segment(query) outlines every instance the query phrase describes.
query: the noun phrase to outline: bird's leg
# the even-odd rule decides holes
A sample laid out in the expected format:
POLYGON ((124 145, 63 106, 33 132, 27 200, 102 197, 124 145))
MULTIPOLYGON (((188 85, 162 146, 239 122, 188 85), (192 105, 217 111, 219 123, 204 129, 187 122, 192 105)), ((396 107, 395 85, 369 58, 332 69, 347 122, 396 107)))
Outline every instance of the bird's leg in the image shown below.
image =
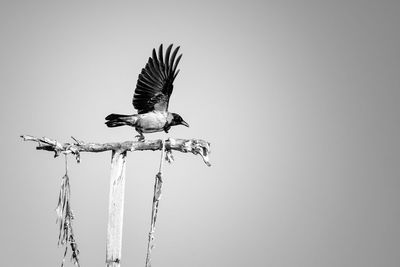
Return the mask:
POLYGON ((145 139, 145 138, 142 132, 138 131, 139 135, 134 136, 138 138, 138 141, 144 141, 145 139))
POLYGON ((171 127, 172 126, 166 126, 168 125, 164 126, 163 131, 164 129, 165 133, 169 133, 168 132, 171 127))

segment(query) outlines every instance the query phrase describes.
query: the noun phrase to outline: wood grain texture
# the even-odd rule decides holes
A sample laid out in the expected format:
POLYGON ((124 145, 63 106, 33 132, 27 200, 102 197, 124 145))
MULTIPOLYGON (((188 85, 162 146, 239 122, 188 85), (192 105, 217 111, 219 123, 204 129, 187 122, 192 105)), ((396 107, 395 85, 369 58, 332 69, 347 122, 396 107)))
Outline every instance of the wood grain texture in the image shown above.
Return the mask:
MULTIPOLYGON (((75 143, 61 143, 56 140, 45 137, 39 138, 28 135, 21 135, 24 141, 33 141, 38 143, 36 149, 41 150, 51 151, 55 153, 55 158, 61 154, 68 154, 70 153, 75 155, 78 162, 80 161, 80 152, 102 152, 111 150, 114 151, 134 151, 153 150, 151 151, 161 150, 162 146, 162 140, 129 141, 108 143, 93 143, 80 141, 72 137, 75 143)), ((210 143, 200 139, 174 139, 170 138, 165 141, 165 149, 169 151, 173 150, 185 153, 189 152, 195 155, 200 155, 207 166, 211 166, 209 159, 210 147, 210 143)))
POLYGON ((113 151, 112 155, 111 166, 109 200, 108 221, 106 251, 106 267, 120 267, 121 257, 122 236, 123 224, 124 201, 125 187, 125 179, 126 157, 126 151, 123 152, 119 151, 113 151))

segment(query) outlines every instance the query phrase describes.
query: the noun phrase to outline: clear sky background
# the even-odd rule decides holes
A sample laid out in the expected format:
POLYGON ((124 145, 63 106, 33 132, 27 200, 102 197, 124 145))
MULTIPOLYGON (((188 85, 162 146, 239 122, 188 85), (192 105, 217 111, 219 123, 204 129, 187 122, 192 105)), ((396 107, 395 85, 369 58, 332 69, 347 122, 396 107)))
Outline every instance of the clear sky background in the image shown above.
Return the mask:
MULTIPOLYGON (((180 113, 191 127, 174 127, 169 134, 150 134, 146 138, 202 138, 212 143, 212 168, 205 167, 200 157, 175 152, 176 163, 165 165, 163 194, 156 228, 156 247, 153 253, 153 266, 230 267, 257 266, 292 267, 400 266, 400 246, 400 5, 398 1, 49 1, 2 1, 0 5, 0 113, 2 144, 0 191, 0 252, 2 263, 8 266, 59 266, 64 251, 57 247, 56 205, 61 178, 64 173, 64 157, 54 159, 51 153, 35 150, 35 144, 21 142, 19 134, 46 136, 64 142, 71 141, 70 135, 85 141, 100 142, 132 140, 137 133, 129 127, 109 129, 104 124, 104 117, 110 113, 134 113, 131 101, 138 74, 150 55, 152 49, 161 43, 181 45, 183 56, 169 110, 180 113)), ((109 181, 110 152, 83 154, 80 165, 70 160, 72 203, 76 218, 74 224, 82 266, 104 266, 109 181)), ((154 178, 159 162, 159 152, 137 152, 128 154, 122 266, 144 266, 154 178)))

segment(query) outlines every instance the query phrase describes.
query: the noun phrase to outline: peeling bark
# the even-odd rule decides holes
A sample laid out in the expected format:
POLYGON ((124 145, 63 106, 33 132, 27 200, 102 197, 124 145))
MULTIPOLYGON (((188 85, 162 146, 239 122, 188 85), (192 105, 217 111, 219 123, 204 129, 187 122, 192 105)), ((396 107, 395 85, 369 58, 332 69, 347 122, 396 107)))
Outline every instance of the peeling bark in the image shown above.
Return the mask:
MULTIPOLYGON (((91 143, 80 141, 72 137, 75 143, 61 143, 56 140, 50 139, 45 137, 39 138, 27 135, 21 135, 24 141, 33 141, 38 143, 36 149, 41 150, 51 151, 55 153, 55 158, 61 154, 74 154, 78 162, 80 161, 80 152, 102 152, 111 150, 124 152, 127 151, 137 151, 150 150, 152 151, 161 150, 162 146, 162 140, 131 141, 107 143, 91 143)), ((174 139, 170 138, 165 141, 165 147, 167 151, 176 150, 185 153, 191 152, 195 155, 200 155, 207 166, 211 166, 208 156, 210 152, 210 143, 200 139, 174 139)))

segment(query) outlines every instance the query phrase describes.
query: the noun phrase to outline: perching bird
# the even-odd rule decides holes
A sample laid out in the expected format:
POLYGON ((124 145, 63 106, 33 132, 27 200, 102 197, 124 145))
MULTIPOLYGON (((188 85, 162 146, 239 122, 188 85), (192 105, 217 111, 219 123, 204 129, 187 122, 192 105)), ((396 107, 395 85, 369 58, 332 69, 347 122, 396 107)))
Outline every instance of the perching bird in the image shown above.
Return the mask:
POLYGON ((171 56, 172 43, 166 50, 164 59, 163 52, 163 46, 161 43, 157 56, 156 49, 152 50, 152 57, 149 58, 148 62, 139 75, 132 102, 134 107, 138 110, 138 114, 129 115, 113 114, 108 115, 105 119, 107 120, 106 125, 109 127, 117 127, 125 125, 134 127, 139 134, 139 141, 143 141, 144 137, 143 133, 149 133, 165 131, 167 133, 171 126, 182 125, 189 127, 188 123, 185 122, 180 115, 176 113, 168 112, 169 100, 173 90, 173 83, 180 70, 176 70, 182 55, 181 53, 176 59, 176 56, 180 47, 175 48, 171 56))

